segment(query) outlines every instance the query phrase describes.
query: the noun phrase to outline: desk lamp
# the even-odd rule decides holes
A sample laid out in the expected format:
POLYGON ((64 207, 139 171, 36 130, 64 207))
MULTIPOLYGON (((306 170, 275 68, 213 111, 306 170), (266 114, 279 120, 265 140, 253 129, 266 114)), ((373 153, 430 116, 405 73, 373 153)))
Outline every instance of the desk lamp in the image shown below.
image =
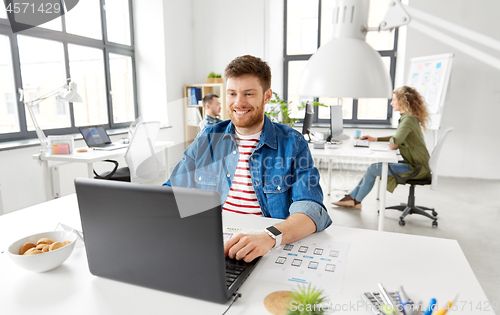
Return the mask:
POLYGON ((370 30, 367 26, 369 7, 369 0, 337 0, 333 9, 332 38, 327 44, 321 46, 310 58, 300 79, 298 91, 299 95, 307 97, 360 98, 392 98, 392 84, 389 74, 382 61, 380 54, 371 47, 365 40, 367 31, 391 30, 396 27, 410 23, 410 17, 406 12, 399 0, 392 0, 385 17, 378 27, 370 30))
MULTIPOLYGON (((48 146, 48 142, 46 137, 44 133, 38 124, 33 111, 33 107, 41 102, 46 99, 55 95, 58 95, 55 97, 70 102, 82 102, 82 98, 77 92, 77 84, 73 82, 69 81, 68 83, 52 91, 33 100, 28 101, 24 101, 24 103, 28 110, 36 130, 37 137, 39 138, 41 145, 41 153, 44 154, 47 152, 48 146)), ((24 100, 24 92, 20 87, 19 91, 20 95, 20 101, 24 100)))

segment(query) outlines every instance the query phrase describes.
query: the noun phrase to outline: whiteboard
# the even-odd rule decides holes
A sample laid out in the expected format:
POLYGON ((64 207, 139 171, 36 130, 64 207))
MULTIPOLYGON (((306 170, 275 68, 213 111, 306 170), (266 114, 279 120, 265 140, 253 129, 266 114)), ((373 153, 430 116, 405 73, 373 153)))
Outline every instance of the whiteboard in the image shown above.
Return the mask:
POLYGON ((428 129, 435 130, 439 130, 447 88, 449 82, 453 58, 454 54, 450 53, 424 57, 412 58, 410 62, 410 68, 406 85, 413 87, 422 95, 427 105, 430 118, 428 129))

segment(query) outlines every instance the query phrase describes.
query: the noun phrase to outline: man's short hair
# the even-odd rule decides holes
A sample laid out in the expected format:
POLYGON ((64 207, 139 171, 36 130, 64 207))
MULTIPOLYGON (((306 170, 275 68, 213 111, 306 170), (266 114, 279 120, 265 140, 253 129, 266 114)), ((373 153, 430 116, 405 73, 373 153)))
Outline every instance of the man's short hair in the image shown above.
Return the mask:
POLYGON ((259 79, 264 92, 268 90, 271 86, 271 72, 270 68, 266 62, 257 57, 249 55, 244 55, 236 58, 228 64, 225 70, 225 78, 237 78, 246 75, 254 75, 259 79))
POLYGON ((210 94, 205 95, 202 100, 204 106, 208 103, 210 103, 210 105, 214 97, 219 98, 219 96, 215 94, 210 93, 210 94))

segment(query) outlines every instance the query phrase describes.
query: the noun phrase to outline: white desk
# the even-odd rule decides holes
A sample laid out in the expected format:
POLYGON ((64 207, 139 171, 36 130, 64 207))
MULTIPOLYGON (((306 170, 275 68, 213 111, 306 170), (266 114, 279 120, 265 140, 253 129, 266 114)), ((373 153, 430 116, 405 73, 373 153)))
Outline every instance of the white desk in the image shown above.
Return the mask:
MULTIPOLYGON (((488 301, 457 242, 451 240, 333 226, 323 232, 311 235, 311 239, 329 240, 350 243, 347 266, 341 294, 325 293, 330 301, 345 309, 334 314, 374 314, 360 306, 362 292, 378 291, 376 283, 380 282, 389 290, 395 290, 402 284, 412 299, 426 303, 433 297, 441 304, 459 293, 459 310, 448 314, 495 314, 491 312, 478 312, 476 306, 480 304, 483 308, 487 306, 488 301)), ((96 277, 89 273, 84 246, 77 243, 72 254, 64 264, 55 270, 44 273, 33 273, 20 268, 12 262, 6 253, 0 254, 0 309, 2 314, 31 315, 70 314, 74 315, 145 314, 222 314, 229 304, 221 305, 96 277)), ((81 229, 76 195, 70 195, 15 212, 0 216, 0 252, 5 251, 13 241, 31 234, 53 230, 59 222, 81 229)), ((287 285, 258 279, 258 273, 264 264, 260 263, 240 289, 243 297, 234 303, 228 314, 252 315, 267 314, 262 301, 268 294, 280 290, 289 290, 293 288, 287 285)), ((240 227, 258 230, 280 220, 237 215, 224 215, 224 225, 230 227, 240 227)))
MULTIPOLYGON (((328 163, 328 195, 330 195, 331 187, 331 176, 332 162, 337 164, 340 168, 344 165, 351 165, 355 163, 359 163, 368 165, 380 162, 382 163, 382 174, 380 184, 380 189, 384 191, 380 194, 379 211, 379 219, 378 230, 383 232, 384 228, 385 208, 386 192, 388 173, 388 163, 397 163, 398 161, 397 155, 395 150, 381 151, 377 151, 364 148, 354 147, 351 139, 348 140, 343 140, 342 144, 336 145, 337 149, 328 149, 329 145, 325 143, 325 149, 314 149, 312 145, 310 145, 311 154, 314 159, 321 158, 327 159, 328 163)), ((386 148, 389 146, 384 142, 372 142, 370 145, 371 148, 386 148)))
MULTIPOLYGON (((127 150, 126 148, 108 151, 102 151, 87 149, 89 151, 81 153, 77 152, 75 148, 75 153, 67 155, 59 155, 49 154, 45 155, 37 154, 33 155, 33 159, 38 160, 42 163, 43 171, 43 175, 45 183, 46 200, 54 199, 52 189, 53 185, 53 181, 49 173, 49 161, 53 161, 71 163, 87 163, 87 174, 88 178, 94 178, 93 169, 93 163, 108 159, 115 159, 124 157, 127 150)), ((174 142, 170 141, 155 141, 155 151, 158 152, 174 145, 174 142)), ((170 176, 168 167, 169 163, 168 158, 168 150, 165 150, 166 177, 170 176)))

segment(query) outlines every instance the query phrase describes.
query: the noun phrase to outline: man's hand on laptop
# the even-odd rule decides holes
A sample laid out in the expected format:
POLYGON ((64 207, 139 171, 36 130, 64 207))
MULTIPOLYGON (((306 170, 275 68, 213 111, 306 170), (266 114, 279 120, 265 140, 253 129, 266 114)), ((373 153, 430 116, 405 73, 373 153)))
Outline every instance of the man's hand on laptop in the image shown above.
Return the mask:
MULTIPOLYGON (((224 243, 225 254, 229 256, 229 258, 241 260, 249 262, 258 257, 267 254, 274 246, 277 241, 264 231, 256 235, 240 234, 234 236, 224 243)), ((303 213, 294 213, 288 217, 285 221, 274 226, 282 233, 282 240, 280 245, 292 243, 301 239, 315 232, 316 230, 316 226, 313 220, 303 213)))
POLYGON ((241 234, 237 234, 225 242, 224 246, 225 254, 229 256, 232 259, 243 260, 246 262, 250 262, 256 258, 264 255, 268 253, 274 246, 276 241, 265 232, 260 233, 255 235, 241 234))

